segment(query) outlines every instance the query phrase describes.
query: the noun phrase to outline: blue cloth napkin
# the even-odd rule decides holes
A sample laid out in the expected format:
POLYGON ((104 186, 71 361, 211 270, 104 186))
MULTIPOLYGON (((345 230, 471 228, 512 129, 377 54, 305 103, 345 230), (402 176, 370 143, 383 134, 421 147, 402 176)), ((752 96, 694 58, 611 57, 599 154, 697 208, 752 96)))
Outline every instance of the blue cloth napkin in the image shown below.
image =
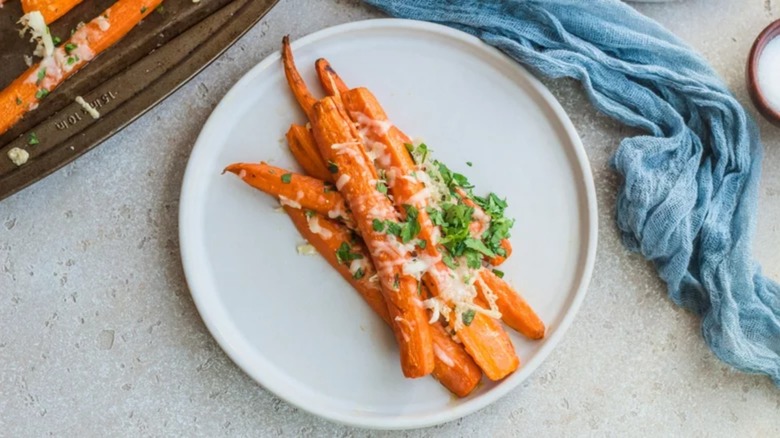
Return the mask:
POLYGON ((617 220, 625 245, 654 263, 674 302, 702 316, 702 335, 714 354, 741 371, 767 374, 780 386, 780 286, 763 275, 751 255, 751 242, 754 233, 762 149, 754 123, 704 59, 660 25, 616 0, 484 0, 365 0, 392 16, 436 22, 473 34, 539 74, 552 78, 571 77, 580 81, 593 105, 600 111, 625 124, 642 130, 644 134, 622 140, 611 164, 624 178, 617 202, 617 220))

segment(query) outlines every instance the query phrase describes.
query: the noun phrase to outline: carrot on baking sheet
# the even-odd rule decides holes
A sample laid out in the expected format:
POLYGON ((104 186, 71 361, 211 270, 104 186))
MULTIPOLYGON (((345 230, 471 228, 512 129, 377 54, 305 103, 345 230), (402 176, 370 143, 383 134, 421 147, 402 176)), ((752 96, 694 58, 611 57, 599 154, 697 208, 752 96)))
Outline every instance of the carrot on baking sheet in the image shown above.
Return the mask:
MULTIPOLYGON (((382 291, 376 276, 376 271, 366 248, 361 239, 352 239, 353 235, 348 228, 317 213, 292 208, 285 206, 285 210, 300 233, 325 259, 364 299, 375 313, 390 326, 391 322, 382 291)), ((434 357, 434 368, 432 374, 436 379, 457 396, 465 398, 479 383, 482 374, 479 368, 461 346, 454 341, 439 323, 430 326, 433 341, 434 357)))
POLYGON ((83 1, 84 0, 21 0, 22 11, 23 10, 25 14, 35 11, 40 11, 47 25, 57 20, 83 1))
POLYGON ((122 38, 145 17, 161 4, 163 0, 119 0, 101 14, 75 31, 71 37, 36 64, 32 65, 29 69, 0 92, 0 134, 5 133, 28 112, 36 108, 39 102, 69 77, 85 66, 90 61, 122 38))
POLYGON ((400 240, 377 230, 373 224, 377 221, 398 221, 398 215, 390 200, 377 189, 377 173, 363 146, 360 138, 353 124, 334 98, 327 97, 313 104, 311 117, 312 131, 323 158, 333 162, 336 167, 336 185, 352 211, 358 229, 363 237, 377 270, 392 321, 392 325, 401 353, 402 369, 406 377, 418 377, 429 374, 434 369, 434 356, 427 312, 422 305, 418 280, 413 276, 405 273, 402 265, 409 260, 408 253, 399 249, 400 240))
POLYGON ((234 173, 251 186, 278 198, 283 205, 288 205, 297 208, 304 208, 316 211, 333 218, 340 218, 351 224, 352 219, 345 205, 344 198, 330 185, 319 179, 299 174, 262 162, 260 163, 235 163, 226 167, 224 171, 234 173))
POLYGON ((304 126, 292 124, 286 135, 289 149, 296 160, 308 175, 315 177, 328 182, 333 182, 333 174, 327 170, 327 165, 321 156, 311 132, 304 126))

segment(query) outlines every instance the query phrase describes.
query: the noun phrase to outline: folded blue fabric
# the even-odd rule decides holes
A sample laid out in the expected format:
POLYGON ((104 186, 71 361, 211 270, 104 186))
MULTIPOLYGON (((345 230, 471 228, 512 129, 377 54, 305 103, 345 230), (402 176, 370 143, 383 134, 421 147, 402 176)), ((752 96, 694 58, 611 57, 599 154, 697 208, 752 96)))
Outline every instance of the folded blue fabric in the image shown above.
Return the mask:
POLYGON ((750 252, 754 232, 762 148, 753 122, 707 63, 684 43, 655 22, 616 0, 480 0, 365 0, 393 16, 436 22, 473 34, 539 74, 552 78, 571 77, 581 82, 595 108, 625 124, 642 130, 646 134, 624 139, 613 157, 613 166, 624 178, 617 202, 617 220, 625 245, 654 263, 674 302, 702 316, 702 331, 705 341, 720 359, 745 372, 767 374, 780 386, 780 286, 762 275, 750 252))

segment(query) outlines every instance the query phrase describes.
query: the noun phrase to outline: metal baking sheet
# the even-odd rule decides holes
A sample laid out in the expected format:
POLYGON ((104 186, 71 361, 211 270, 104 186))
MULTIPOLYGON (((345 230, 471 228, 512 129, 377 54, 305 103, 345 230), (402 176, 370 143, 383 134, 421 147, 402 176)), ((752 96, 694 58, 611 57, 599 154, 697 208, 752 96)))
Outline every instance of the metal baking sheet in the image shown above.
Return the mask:
MULTIPOLYGON (((92 61, 43 100, 37 110, 28 113, 17 125, 0 137, 0 199, 5 198, 51 173, 88 151, 147 111, 191 78, 224 51, 268 12, 278 0, 201 0, 198 4, 188 0, 168 0, 163 3, 163 8, 150 15, 122 40, 92 61), (30 153, 29 162, 17 168, 6 156, 12 147, 21 147, 30 153), (101 117, 95 121, 73 100, 79 95, 99 109, 101 117), (37 146, 28 146, 28 138, 34 132, 40 142, 37 146)), ((5 87, 26 70, 23 55, 32 53, 33 45, 18 35, 19 27, 15 22, 22 14, 19 1, 10 1, 0 11, 0 87, 5 87)), ((92 19, 112 4, 114 0, 90 0, 79 5, 51 26, 52 34, 64 39, 79 22, 92 19)))

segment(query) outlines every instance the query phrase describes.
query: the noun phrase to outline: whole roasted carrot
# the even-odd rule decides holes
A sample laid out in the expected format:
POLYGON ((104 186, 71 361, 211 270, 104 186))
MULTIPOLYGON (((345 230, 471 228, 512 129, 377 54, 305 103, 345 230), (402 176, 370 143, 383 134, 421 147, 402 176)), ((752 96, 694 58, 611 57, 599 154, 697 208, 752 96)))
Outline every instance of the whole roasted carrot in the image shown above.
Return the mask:
POLYGON ((409 260, 408 253, 400 248, 400 243, 397 238, 376 230, 373 225, 374 221, 397 221, 397 213, 388 198, 376 189, 377 172, 367 155, 355 127, 333 98, 327 97, 314 104, 311 117, 312 131, 324 159, 332 161, 336 167, 336 185, 352 211, 358 228, 365 241, 377 270, 393 324, 393 328, 401 353, 402 369, 406 377, 419 377, 430 373, 434 366, 434 355, 427 313, 418 294, 418 281, 412 276, 404 273, 403 264, 409 260))
POLYGON ((82 2, 82 0, 21 0, 21 5, 24 12, 28 13, 32 11, 39 11, 43 16, 46 24, 52 23, 72 9, 74 7, 82 2))
POLYGON ((282 58, 285 75, 289 86, 295 98, 309 119, 313 117, 311 116, 312 108, 316 100, 309 91, 304 81, 296 68, 290 45, 289 34, 283 37, 281 54, 282 58))
POLYGON ((308 175, 318 178, 324 181, 333 182, 333 174, 327 168, 327 166, 321 156, 311 132, 304 126, 292 124, 286 135, 289 149, 297 161, 308 175))
POLYGON ((491 271, 486 269, 481 269, 476 284, 481 297, 487 300, 487 295, 492 292, 496 298, 496 303, 502 315, 502 321, 514 329, 531 339, 540 339, 544 337, 545 333, 545 326, 542 321, 520 294, 515 291, 510 285, 491 271))
POLYGON ((88 62, 125 36, 139 22, 161 4, 163 0, 119 0, 100 15, 76 31, 65 43, 54 49, 53 55, 32 66, 18 78, 0 92, 0 134, 4 133, 23 117, 25 113, 36 108, 39 102, 69 77, 85 66, 88 62))
MULTIPOLYGON (((350 229, 319 214, 308 214, 303 211, 285 206, 285 210, 300 233, 326 260, 361 295, 375 313, 389 325, 391 321, 381 288, 375 276, 376 272, 365 246, 360 239, 354 242, 350 229), (345 253, 349 255, 344 258, 363 257, 350 260, 343 260, 345 253)), ((432 375, 449 390, 460 397, 465 397, 478 385, 482 374, 479 368, 461 346, 454 341, 439 323, 430 326, 434 352, 434 367, 432 375)))
POLYGON ((313 210, 334 218, 339 218, 352 225, 352 219, 341 194, 321 180, 316 178, 290 172, 290 171, 261 162, 262 163, 235 163, 226 167, 224 171, 234 173, 250 185, 264 192, 279 198, 283 205, 313 210))

